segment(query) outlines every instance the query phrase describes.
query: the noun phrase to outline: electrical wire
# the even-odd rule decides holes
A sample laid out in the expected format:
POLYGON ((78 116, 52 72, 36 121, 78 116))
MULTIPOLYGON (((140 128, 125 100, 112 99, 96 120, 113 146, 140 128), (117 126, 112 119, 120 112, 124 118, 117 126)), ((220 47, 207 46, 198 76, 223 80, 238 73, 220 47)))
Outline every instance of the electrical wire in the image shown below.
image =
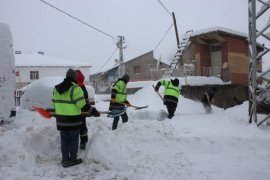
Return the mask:
POLYGON ((95 30, 113 39, 113 40, 116 38, 108 34, 101 30, 100 30, 97 28, 81 20, 73 16, 58 8, 47 2, 43 0, 39 0, 42 2, 48 5, 61 12, 76 20, 89 27, 90 27, 95 30))
POLYGON ((169 28, 163 36, 156 47, 153 49, 156 50, 157 49, 166 36, 172 27, 173 25, 172 23, 169 28))
POLYGON ((106 61, 101 67, 98 71, 99 72, 100 72, 102 68, 106 65, 115 53, 118 48, 117 47, 106 61))
POLYGON ((166 13, 167 11, 169 15, 172 16, 171 12, 170 12, 160 0, 157 0, 162 7, 166 10, 166 13))

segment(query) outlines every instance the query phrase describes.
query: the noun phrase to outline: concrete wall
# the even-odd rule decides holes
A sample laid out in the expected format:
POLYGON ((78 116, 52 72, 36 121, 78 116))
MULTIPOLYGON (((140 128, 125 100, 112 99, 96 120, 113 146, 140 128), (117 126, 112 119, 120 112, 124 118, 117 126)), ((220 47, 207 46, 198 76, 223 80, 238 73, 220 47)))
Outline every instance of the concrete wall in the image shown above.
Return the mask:
MULTIPOLYGON (((237 97, 236 98, 241 101, 246 101, 248 98, 247 91, 247 87, 245 86, 239 85, 235 85, 229 84, 231 85, 215 85, 216 89, 217 87, 217 92, 216 92, 213 104, 217 106, 225 109, 236 105, 236 103, 233 99, 233 97, 237 97)), ((209 88, 214 87, 211 85, 206 85, 202 86, 182 86, 183 94, 185 98, 188 98, 196 101, 200 101, 202 98, 204 94, 209 88)))

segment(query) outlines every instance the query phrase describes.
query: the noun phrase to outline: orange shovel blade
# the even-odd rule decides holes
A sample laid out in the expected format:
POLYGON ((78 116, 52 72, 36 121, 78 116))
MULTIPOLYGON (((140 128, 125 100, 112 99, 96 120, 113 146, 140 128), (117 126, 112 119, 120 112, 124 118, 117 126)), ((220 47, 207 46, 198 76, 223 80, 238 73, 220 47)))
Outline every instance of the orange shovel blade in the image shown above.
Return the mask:
POLYGON ((43 117, 49 119, 51 118, 51 113, 42 108, 37 107, 33 106, 32 107, 43 117))

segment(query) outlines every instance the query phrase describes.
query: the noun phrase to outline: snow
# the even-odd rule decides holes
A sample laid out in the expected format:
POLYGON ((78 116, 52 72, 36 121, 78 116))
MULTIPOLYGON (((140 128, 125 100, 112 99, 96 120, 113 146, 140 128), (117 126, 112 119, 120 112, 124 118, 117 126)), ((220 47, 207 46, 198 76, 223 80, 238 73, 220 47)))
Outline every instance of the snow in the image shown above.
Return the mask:
POLYGON ((219 31, 231 34, 236 35, 247 38, 249 36, 245 33, 244 33, 237 31, 227 28, 223 27, 215 26, 213 27, 207 28, 200 30, 192 32, 191 34, 192 38, 194 36, 196 36, 209 33, 211 32, 215 32, 219 31))
POLYGON ((27 66, 27 67, 32 66, 41 66, 41 67, 45 66, 50 67, 59 66, 70 67, 68 66, 75 67, 91 67, 91 65, 82 62, 64 59, 53 57, 47 55, 43 55, 38 53, 26 53, 24 54, 16 54, 15 57, 15 63, 16 67, 20 67, 27 66))
MULTIPOLYGON (((21 98, 20 103, 21 101, 21 107, 25 109, 32 110, 32 106, 34 106, 46 108, 52 108, 52 104, 51 99, 53 92, 54 86, 62 82, 64 78, 65 77, 45 77, 47 78, 42 78, 33 82, 27 86, 22 89, 22 90, 24 94, 21 98)), ((88 96, 90 100, 93 100, 95 95, 95 91, 93 87, 88 85, 85 85, 86 88, 88 92, 88 96)))
MULTIPOLYGON (((103 115, 96 118, 87 118, 89 141, 85 151, 79 151, 79 157, 83 157, 83 164, 68 168, 63 168, 60 164, 61 158, 59 133, 56 129, 55 119, 44 119, 35 112, 18 107, 15 123, 0 126, 0 172, 2 180, 19 179, 33 180, 38 179, 91 179, 102 180, 106 179, 157 180, 177 180, 181 179, 194 180, 252 180, 256 179, 268 180, 270 176, 269 166, 270 162, 270 127, 263 125, 258 127, 254 124, 248 124, 248 102, 225 110, 214 106, 212 114, 206 115, 201 104, 186 98, 180 97, 175 117, 171 120, 157 121, 158 115, 161 111, 166 109, 158 95, 153 91, 152 84, 157 82, 146 82, 128 83, 134 87, 143 87, 136 94, 127 96, 130 103, 137 106, 149 105, 148 109, 134 110, 131 106, 128 110, 129 120, 125 125, 119 122, 117 130, 111 131, 112 120, 103 115)), ((108 110, 109 103, 102 100, 109 99, 110 95, 96 95, 96 109, 101 110, 108 110)), ((265 115, 258 115, 260 121, 265 115)), ((35 92, 41 90, 37 87, 35 92)))

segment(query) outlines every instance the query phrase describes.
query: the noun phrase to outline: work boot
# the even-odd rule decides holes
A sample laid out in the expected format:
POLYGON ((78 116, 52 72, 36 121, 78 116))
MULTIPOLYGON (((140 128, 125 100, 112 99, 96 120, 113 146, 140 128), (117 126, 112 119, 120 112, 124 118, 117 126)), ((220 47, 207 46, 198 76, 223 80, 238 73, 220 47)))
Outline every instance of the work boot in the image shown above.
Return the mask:
POLYGON ((66 162, 64 162, 62 161, 61 163, 64 168, 65 168, 76 165, 81 164, 83 162, 82 159, 79 158, 72 161, 66 162))
POLYGON ((174 115, 168 115, 168 119, 172 119, 174 115))
POLYGON ((80 164, 83 162, 81 158, 78 158, 74 160, 69 162, 69 166, 72 166, 80 164))
POLYGON ((64 168, 69 166, 69 161, 61 161, 61 163, 64 168))

